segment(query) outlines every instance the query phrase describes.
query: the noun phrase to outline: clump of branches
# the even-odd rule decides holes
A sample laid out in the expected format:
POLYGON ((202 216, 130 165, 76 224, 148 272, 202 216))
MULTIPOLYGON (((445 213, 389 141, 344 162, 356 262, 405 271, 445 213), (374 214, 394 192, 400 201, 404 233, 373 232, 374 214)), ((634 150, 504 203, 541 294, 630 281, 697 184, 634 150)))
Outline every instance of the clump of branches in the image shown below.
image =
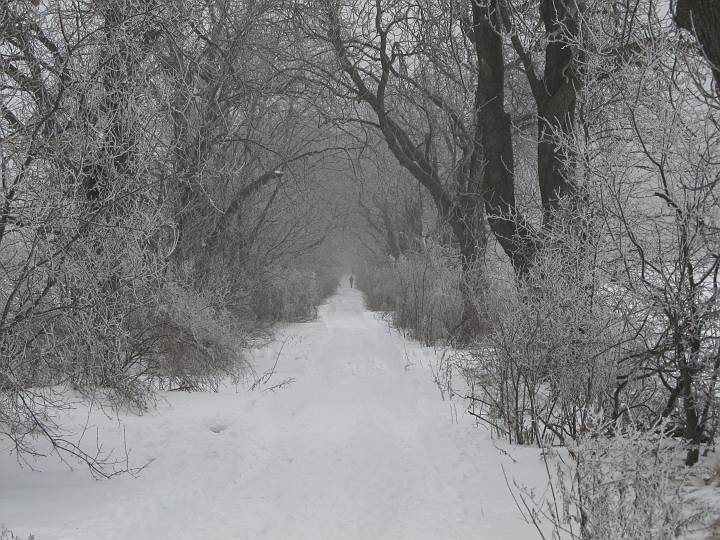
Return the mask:
POLYGON ((449 337, 460 328, 462 321, 463 303, 460 291, 460 271, 456 261, 451 259, 443 247, 431 241, 426 241, 426 250, 418 252, 407 252, 399 256, 398 260, 387 260, 375 265, 364 265, 358 277, 358 284, 366 295, 370 309, 387 311, 393 325, 413 337, 429 345, 449 337))
MULTIPOLYGON (((322 242, 324 225, 314 209, 298 203, 312 183, 313 167, 329 146, 293 99, 292 84, 271 61, 279 42, 266 31, 275 16, 272 3, 119 0, 47 4, 1 0, 0 5, 0 401, 0 431, 10 438, 19 452, 33 452, 32 437, 46 438, 55 450, 74 454, 99 470, 102 460, 73 446, 53 414, 74 407, 77 395, 117 407, 129 405, 139 412, 152 404, 156 389, 213 389, 221 377, 243 371, 242 349, 266 332, 251 309, 252 288, 322 242)), ((282 312, 279 317, 310 316, 317 295, 282 312)))
POLYGON ((4 525, 0 525, 0 540, 35 540, 35 535, 30 535, 25 539, 14 534, 11 530, 7 529, 4 525))
POLYGON ((685 473, 676 457, 681 444, 667 434, 668 430, 659 424, 649 430, 636 428, 633 424, 623 421, 608 421, 597 415, 588 424, 588 430, 563 450, 547 451, 543 457, 549 484, 542 497, 530 492, 517 482, 510 486, 517 505, 526 521, 535 525, 541 538, 606 539, 673 539, 687 533, 700 531, 706 525, 701 506, 690 499, 685 488, 685 473))
POLYGON ((317 307, 322 298, 319 280, 315 272, 295 269, 287 269, 279 275, 268 280, 263 287, 256 287, 253 292, 252 303, 253 310, 260 321, 305 321, 314 319, 317 314, 317 307))
POLYGON ((164 219, 152 179, 153 155, 159 143, 154 118, 157 103, 147 102, 141 108, 138 96, 148 76, 148 47, 164 14, 161 5, 127 1, 69 7, 59 4, 37 11, 30 3, 2 2, 0 20, 0 79, 2 204, 0 210, 0 380, 2 431, 14 441, 18 450, 32 451, 29 435, 39 434, 51 442, 54 450, 68 452, 88 462, 92 469, 99 472, 103 459, 86 453, 56 429, 52 412, 70 407, 73 401, 54 388, 69 387, 91 396, 98 390, 142 407, 146 404, 149 388, 133 371, 134 344, 139 330, 132 320, 152 303, 163 264, 152 244, 164 219))
POLYGON ((601 244, 596 234, 596 217, 584 198, 564 201, 560 210, 565 216, 559 217, 551 235, 543 236, 544 248, 530 271, 516 289, 492 297, 494 319, 491 331, 472 349, 475 362, 465 365, 465 374, 470 384, 471 413, 490 424, 498 435, 518 444, 562 444, 575 439, 586 429, 588 415, 608 401, 615 381, 619 325, 615 314, 608 308, 599 292, 599 282, 595 267, 601 244))
POLYGON ((702 446, 712 441, 717 421, 718 335, 718 314, 717 183, 720 145, 716 99, 696 73, 707 69, 675 31, 669 14, 645 2, 646 11, 609 11, 592 2, 578 13, 578 30, 562 39, 579 68, 578 114, 572 131, 549 127, 548 134, 562 150, 565 174, 573 181, 573 194, 563 196, 532 243, 536 247, 532 262, 511 295, 501 295, 492 333, 476 348, 477 366, 470 371, 475 414, 491 423, 501 435, 519 443, 569 443, 583 435, 588 417, 600 410, 609 422, 628 416, 638 428, 650 429, 659 422, 687 446, 686 464, 697 463, 702 446))

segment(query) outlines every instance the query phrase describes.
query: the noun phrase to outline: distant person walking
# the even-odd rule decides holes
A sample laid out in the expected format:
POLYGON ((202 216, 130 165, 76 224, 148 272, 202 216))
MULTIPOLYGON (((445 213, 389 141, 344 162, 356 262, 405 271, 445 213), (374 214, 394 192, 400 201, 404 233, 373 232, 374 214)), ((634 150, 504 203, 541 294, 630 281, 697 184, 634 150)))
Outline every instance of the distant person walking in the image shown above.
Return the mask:
POLYGON ((353 288, 354 281, 354 277, 351 275, 349 278, 349 283, 351 288, 353 288))

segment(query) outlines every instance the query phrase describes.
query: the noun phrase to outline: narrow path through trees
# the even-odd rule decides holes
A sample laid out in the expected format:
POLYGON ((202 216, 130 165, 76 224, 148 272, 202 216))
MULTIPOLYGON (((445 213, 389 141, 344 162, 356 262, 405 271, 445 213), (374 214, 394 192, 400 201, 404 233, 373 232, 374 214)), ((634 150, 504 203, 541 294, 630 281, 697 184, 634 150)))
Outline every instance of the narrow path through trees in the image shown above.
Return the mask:
MULTIPOLYGON (((86 471, 36 473, 20 470, 6 457, 0 457, 0 520, 18 534, 34 533, 38 539, 263 539, 506 539, 534 537, 532 529, 521 520, 506 486, 501 465, 513 477, 542 484, 542 472, 536 448, 511 449, 515 462, 496 448, 484 430, 462 415, 462 403, 444 402, 432 380, 431 364, 437 361, 437 352, 398 336, 381 318, 365 309, 361 293, 344 285, 321 309, 317 321, 286 326, 277 342, 259 352, 253 362, 261 372, 278 361, 276 374, 265 385, 266 389, 287 380, 291 384, 269 391, 229 387, 217 394, 165 394, 167 402, 146 417, 123 416, 134 462, 151 461, 138 478, 125 477, 99 482, 89 480, 86 471)), ((105 424, 105 443, 113 423, 99 416, 94 421, 105 424)), ((51 462, 38 464, 47 471, 51 462)))

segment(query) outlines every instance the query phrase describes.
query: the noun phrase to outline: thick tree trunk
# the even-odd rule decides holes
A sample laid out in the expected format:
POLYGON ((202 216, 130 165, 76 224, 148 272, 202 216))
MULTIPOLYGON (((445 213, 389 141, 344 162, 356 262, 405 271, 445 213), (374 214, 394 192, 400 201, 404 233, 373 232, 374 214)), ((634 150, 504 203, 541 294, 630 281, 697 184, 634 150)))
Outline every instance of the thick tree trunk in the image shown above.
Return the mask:
MULTIPOLYGON (((380 74, 372 79, 376 86, 366 83, 364 73, 350 56, 342 36, 340 18, 336 6, 328 10, 328 39, 334 48, 343 70, 353 84, 357 99, 368 104, 377 115, 378 127, 391 151, 398 161, 430 194, 440 214, 449 224, 459 247, 464 278, 463 293, 465 300, 465 330, 479 327, 483 318, 477 311, 473 297, 473 285, 478 262, 484 251, 485 219, 518 274, 525 274, 533 257, 533 245, 517 214, 514 189, 514 160, 510 117, 504 109, 504 91, 505 77, 500 15, 497 0, 492 0, 488 3, 472 2, 472 21, 467 21, 466 32, 474 45, 478 71, 475 99, 475 129, 466 142, 470 151, 470 167, 456 193, 448 192, 429 157, 398 123, 386 106, 385 93, 392 72, 387 40, 387 29, 383 28, 379 2, 375 22, 379 38, 380 74)), ((462 123, 458 117, 452 117, 455 124, 462 123)))
POLYGON ((562 139, 571 135, 574 128, 574 119, 577 85, 573 63, 573 51, 567 41, 577 33, 577 23, 562 0, 543 0, 540 9, 546 35, 551 36, 550 40, 545 49, 545 64, 543 81, 533 83, 538 117, 538 179, 544 215, 544 226, 548 227, 552 225, 553 216, 562 197, 573 191, 570 165, 572 157, 562 145, 562 139))
MULTIPOLYGON (((463 308, 460 340, 467 341, 487 332, 490 323, 489 314, 483 311, 480 301, 485 293, 486 285, 483 281, 484 273, 480 267, 487 245, 487 231, 485 231, 483 215, 476 216, 475 226, 465 223, 466 229, 461 236, 465 242, 459 246, 461 258, 461 268, 462 272, 460 285, 460 289, 463 299, 463 308)), ((479 213, 482 214, 482 206, 479 213)))
POLYGON ((504 93, 505 73, 502 37, 498 30, 501 24, 497 3, 493 0, 486 6, 473 2, 473 31, 475 51, 478 61, 478 75, 475 99, 476 130, 470 170, 470 191, 481 196, 488 216, 488 222, 496 238, 508 256, 516 272, 521 275, 527 271, 532 255, 532 247, 517 215, 514 189, 515 183, 513 146, 510 117, 504 109, 504 93))

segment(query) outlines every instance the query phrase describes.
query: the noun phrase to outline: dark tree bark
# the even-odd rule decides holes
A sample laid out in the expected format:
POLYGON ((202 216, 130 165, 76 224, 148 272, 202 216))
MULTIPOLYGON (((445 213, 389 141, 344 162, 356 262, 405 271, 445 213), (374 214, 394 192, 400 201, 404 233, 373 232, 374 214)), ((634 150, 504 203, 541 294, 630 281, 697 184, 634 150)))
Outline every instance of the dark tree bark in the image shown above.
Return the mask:
MULTIPOLYGON (((522 64, 530 86, 536 106, 538 129, 537 168, 539 188, 544 216, 543 227, 551 227, 555 212, 561 199, 575 190, 571 177, 573 156, 569 154, 560 141, 573 133, 575 117, 576 99, 579 83, 574 63, 575 59, 571 43, 578 31, 576 9, 576 3, 563 0, 541 0, 539 6, 540 16, 548 41, 545 49, 544 72, 541 78, 536 74, 534 62, 529 52, 525 50, 517 36, 511 34, 511 42, 522 64)), ((505 13, 504 22, 506 28, 511 29, 510 17, 505 13)))
MULTIPOLYGON (((358 99, 368 104, 377 116, 378 126, 390 150, 399 162, 430 194, 441 216, 446 219, 457 242, 465 271, 473 268, 484 248, 485 238, 484 224, 486 211, 491 228, 519 274, 527 269, 532 253, 529 242, 523 242, 524 235, 516 215, 514 188, 514 169, 510 118, 504 109, 504 63, 501 37, 497 30, 499 21, 497 2, 493 1, 486 7, 473 2, 473 20, 467 23, 467 34, 473 41, 479 66, 475 95, 476 115, 476 127, 470 141, 471 165, 468 177, 461 179, 463 189, 455 196, 448 193, 429 158, 396 121, 386 107, 385 95, 389 79, 394 72, 387 51, 387 30, 381 26, 379 16, 376 21, 376 30, 379 36, 380 65, 381 73, 372 88, 367 84, 359 67, 350 59, 344 42, 340 34, 340 22, 335 7, 328 10, 328 39, 334 48, 342 69, 352 83, 358 99)), ((434 96, 426 96, 433 100, 440 100, 434 96)), ((454 118, 453 123, 460 124, 459 120, 454 118)))
POLYGON ((688 30, 695 35, 710 65, 715 81, 717 94, 720 99, 720 2, 716 0, 678 0, 675 12, 675 21, 678 27, 688 30))
MULTIPOLYGON (((366 103, 377 116, 377 126, 394 156, 430 194, 440 214, 449 224, 460 252, 463 270, 467 278, 473 278, 486 244, 485 222, 508 257, 517 275, 523 277, 532 264, 537 249, 534 232, 517 211, 515 196, 515 175, 511 118, 505 108, 505 67, 503 29, 510 30, 512 25, 509 6, 504 0, 470 1, 470 17, 460 17, 464 36, 470 40, 477 67, 474 91, 474 126, 468 129, 442 98, 394 67, 394 50, 389 43, 388 29, 383 26, 382 3, 376 2, 375 29, 378 43, 370 45, 378 60, 378 71, 374 73, 352 56, 351 51, 357 49, 357 43, 346 44, 341 35, 341 24, 337 4, 327 4, 327 39, 332 45, 351 89, 359 101, 366 103), (386 102, 385 96, 391 76, 411 85, 433 104, 449 116, 452 131, 469 166, 458 170, 455 191, 448 191, 428 155, 401 125, 386 102)), ((527 75, 536 104, 538 123, 538 179, 544 214, 544 227, 550 227, 560 200, 574 190, 569 164, 573 161, 561 142, 574 128, 577 85, 574 53, 571 43, 577 32, 577 4, 563 0, 539 0, 540 16, 548 41, 545 50, 544 74, 539 78, 530 52, 524 50, 520 39, 511 31, 510 38, 527 75)), ((463 291, 469 299, 471 290, 463 291)), ((472 311, 468 300, 468 317, 472 311)))
POLYGON ((475 131, 469 183, 471 187, 469 191, 480 195, 485 207, 491 229, 511 261, 518 274, 524 274, 528 267, 532 253, 516 209, 514 159, 510 115, 505 111, 504 98, 505 72, 502 37, 498 30, 501 24, 497 2, 492 0, 487 6, 472 2, 472 38, 478 62, 478 74, 475 95, 475 131))
POLYGON ((557 0, 543 0, 541 7, 541 16, 547 36, 554 36, 546 47, 544 77, 541 85, 537 85, 534 91, 537 102, 538 118, 538 176, 542 203, 545 214, 545 223, 549 224, 561 198, 574 191, 568 167, 572 159, 558 142, 558 138, 572 134, 575 112, 577 84, 574 66, 574 54, 566 39, 573 38, 577 31, 577 23, 565 3, 557 0))
MULTIPOLYGON (((358 100, 366 103, 377 116, 377 126, 390 150, 397 160, 430 194, 439 213, 450 226, 461 256, 461 265, 465 279, 463 283, 465 334, 476 334, 481 327, 482 318, 473 302, 477 266, 486 244, 485 220, 486 212, 491 229, 509 258, 517 273, 522 274, 527 270, 532 255, 529 242, 524 242, 515 206, 513 151, 510 118, 504 108, 504 62, 501 36, 498 31, 499 18, 497 1, 493 0, 489 5, 472 4, 472 21, 465 21, 465 32, 472 41, 479 66, 475 92, 475 131, 469 135, 461 120, 450 114, 456 130, 465 136, 464 151, 470 155, 470 166, 467 176, 459 179, 458 193, 454 195, 448 192, 431 160, 420 144, 416 144, 393 116, 386 105, 385 96, 390 77, 396 74, 388 50, 388 29, 383 28, 380 2, 376 6, 375 30, 379 37, 379 53, 380 75, 371 77, 372 87, 366 80, 358 64, 351 59, 340 31, 341 25, 336 6, 327 6, 327 37, 334 49, 342 70, 349 79, 358 100)), ((427 94, 428 98, 440 106, 441 98, 427 94)))

